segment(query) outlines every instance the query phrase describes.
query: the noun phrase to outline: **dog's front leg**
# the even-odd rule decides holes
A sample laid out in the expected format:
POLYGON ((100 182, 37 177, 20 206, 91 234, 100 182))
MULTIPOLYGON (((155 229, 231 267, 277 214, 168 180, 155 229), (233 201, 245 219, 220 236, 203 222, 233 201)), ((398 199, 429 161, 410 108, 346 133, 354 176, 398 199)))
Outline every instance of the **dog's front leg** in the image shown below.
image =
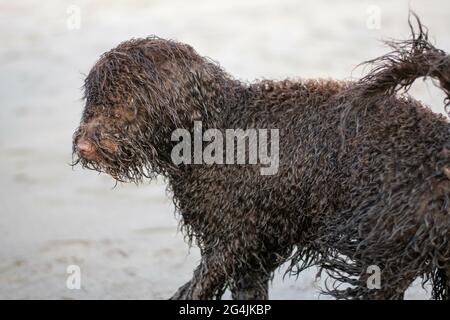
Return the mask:
MULTIPOLYGON (((272 243, 267 245, 273 249, 271 251, 259 250, 259 255, 258 261, 250 258, 247 260, 247 264, 234 272, 230 286, 233 300, 265 300, 269 298, 268 289, 270 280, 275 269, 280 266, 291 253, 290 249, 276 248, 272 243)), ((249 250, 250 252, 254 252, 258 250, 249 250)))
POLYGON ((192 283, 192 280, 189 281, 178 289, 174 295, 169 299, 171 300, 187 300, 189 295, 189 291, 191 287, 192 283))
POLYGON ((270 278, 270 273, 263 271, 249 271, 235 276, 233 282, 230 287, 232 295, 233 300, 268 300, 268 286, 270 278))
POLYGON ((222 267, 212 259, 202 258, 202 262, 195 270, 192 279, 184 285, 178 289, 176 293, 170 298, 173 300, 207 300, 221 297, 224 291, 226 283, 226 273, 222 267))

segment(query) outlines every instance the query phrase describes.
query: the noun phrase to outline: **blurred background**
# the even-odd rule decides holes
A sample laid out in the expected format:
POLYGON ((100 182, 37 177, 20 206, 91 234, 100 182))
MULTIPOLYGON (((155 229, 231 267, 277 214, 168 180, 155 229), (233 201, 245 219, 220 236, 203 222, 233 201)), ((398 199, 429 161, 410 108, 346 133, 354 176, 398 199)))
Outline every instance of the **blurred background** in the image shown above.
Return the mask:
MULTIPOLYGON (((115 183, 110 177, 71 167, 71 136, 78 124, 82 110, 81 89, 84 77, 100 55, 126 39, 155 35, 188 43, 200 53, 217 61, 232 75, 241 80, 325 77, 348 79, 360 77, 363 70, 354 68, 360 63, 388 52, 379 40, 393 38, 404 39, 410 36, 407 22, 409 7, 417 12, 430 31, 430 36, 439 48, 450 51, 450 2, 446 0, 418 1, 296 1, 292 0, 162 1, 157 0, 89 1, 64 0, 30 1, 0 0, 0 210, 0 299, 110 299, 166 299, 188 280, 199 259, 197 247, 189 250, 178 230, 172 202, 165 192, 165 185, 159 181, 138 186, 115 183), (72 291, 66 286, 68 265, 80 266, 81 274, 81 289, 72 291)), ((318 293, 324 279, 315 279, 316 270, 312 268, 298 277, 282 279, 283 269, 276 273, 269 296, 274 299, 327 299, 318 293)), ((430 83, 418 81, 410 92, 437 112, 443 113, 443 94, 430 83)), ((406 293, 409 299, 429 298, 429 293, 417 284, 406 293)))

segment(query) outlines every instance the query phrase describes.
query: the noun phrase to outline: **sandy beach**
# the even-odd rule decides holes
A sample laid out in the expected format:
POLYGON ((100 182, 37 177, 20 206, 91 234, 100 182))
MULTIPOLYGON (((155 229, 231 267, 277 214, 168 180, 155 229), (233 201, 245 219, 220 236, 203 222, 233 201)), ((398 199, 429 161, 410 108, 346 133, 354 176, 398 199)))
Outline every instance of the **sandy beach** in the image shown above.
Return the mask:
MULTIPOLYGON (((236 78, 248 81, 267 78, 358 78, 363 70, 354 68, 360 63, 388 52, 380 40, 392 38, 404 39, 410 35, 407 22, 409 6, 416 11, 429 29, 431 37, 438 47, 450 52, 450 2, 445 0, 417 1, 371 1, 236 1, 146 1, 142 0, 122 1, 16 1, 0 0, 0 102, 0 299, 166 299, 188 280, 199 259, 198 248, 188 247, 178 229, 178 220, 162 180, 140 185, 116 184, 110 177, 70 166, 72 147, 72 135, 79 122, 83 106, 81 87, 86 74, 101 54, 127 39, 155 35, 189 43, 200 53, 217 61, 236 78), (78 265, 81 271, 81 290, 71 290, 66 287, 68 265, 78 265)), ((312 268, 299 276, 283 279, 283 267, 274 276, 270 294, 271 299, 328 299, 319 293, 325 279, 315 279, 316 269, 312 268)), ((444 113, 443 94, 429 82, 417 81, 410 93, 431 107, 434 112, 444 113)), ((428 299, 430 294, 417 283, 407 291, 407 299, 428 299)))

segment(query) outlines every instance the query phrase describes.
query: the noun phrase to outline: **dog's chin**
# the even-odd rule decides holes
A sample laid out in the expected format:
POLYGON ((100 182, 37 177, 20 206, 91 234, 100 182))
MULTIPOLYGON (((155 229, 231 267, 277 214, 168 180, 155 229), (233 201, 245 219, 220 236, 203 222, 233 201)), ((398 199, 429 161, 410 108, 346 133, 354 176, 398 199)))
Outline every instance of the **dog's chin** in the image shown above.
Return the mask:
POLYGON ((109 164, 105 161, 98 160, 94 162, 92 161, 91 161, 85 166, 86 168, 108 175, 118 182, 127 182, 124 180, 126 180, 123 176, 123 170, 113 165, 109 164))
MULTIPOLYGON (((140 184, 144 179, 152 179, 156 177, 156 173, 152 172, 151 168, 147 168, 128 166, 114 155, 107 154, 104 158, 102 155, 98 155, 93 159, 87 159, 76 152, 72 165, 72 166, 80 164, 82 168, 106 174, 118 182, 140 184)), ((126 161, 132 164, 136 161, 126 161)))
POLYGON ((116 181, 119 182, 128 183, 133 181, 128 177, 122 173, 117 171, 117 170, 109 168, 110 167, 105 167, 102 171, 106 174, 108 175, 116 181))
POLYGON ((99 173, 105 173, 113 177, 118 177, 118 175, 114 169, 105 162, 97 158, 95 160, 91 159, 87 159, 80 156, 79 156, 74 160, 72 165, 75 165, 80 164, 83 169, 86 169, 98 172, 99 173))
POLYGON ((106 165, 102 166, 100 172, 102 172, 108 175, 116 181, 118 182, 127 183, 134 183, 138 184, 142 181, 143 177, 139 175, 138 176, 131 174, 132 171, 128 168, 117 167, 113 166, 104 166, 106 165))

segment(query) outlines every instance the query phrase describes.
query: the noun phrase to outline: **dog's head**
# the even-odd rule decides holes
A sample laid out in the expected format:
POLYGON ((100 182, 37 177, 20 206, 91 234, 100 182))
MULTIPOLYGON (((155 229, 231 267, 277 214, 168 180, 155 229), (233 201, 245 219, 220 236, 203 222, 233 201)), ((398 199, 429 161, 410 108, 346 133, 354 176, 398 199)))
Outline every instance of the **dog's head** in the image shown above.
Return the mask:
POLYGON ((87 168, 107 173, 119 181, 140 181, 144 177, 152 177, 156 174, 162 174, 170 165, 171 133, 176 129, 190 126, 203 111, 205 98, 201 96, 202 82, 213 76, 207 69, 220 70, 218 67, 196 54, 190 46, 153 37, 124 42, 114 49, 104 54, 89 72, 84 84, 85 107, 80 124, 73 137, 73 146, 74 164, 80 163, 87 168))

